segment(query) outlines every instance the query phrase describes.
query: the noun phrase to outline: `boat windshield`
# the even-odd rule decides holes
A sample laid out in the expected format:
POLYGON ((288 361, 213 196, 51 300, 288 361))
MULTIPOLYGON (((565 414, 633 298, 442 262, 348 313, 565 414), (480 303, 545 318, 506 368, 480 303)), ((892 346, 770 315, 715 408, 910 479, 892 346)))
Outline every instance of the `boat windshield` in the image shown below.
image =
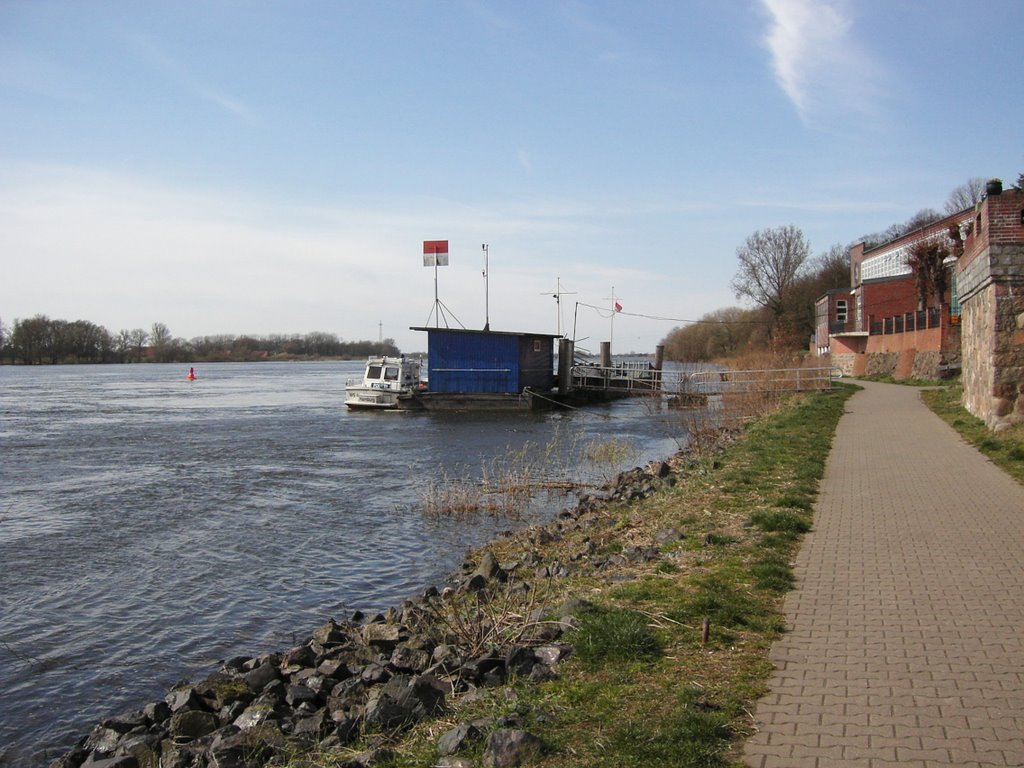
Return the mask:
POLYGON ((396 366, 388 366, 385 370, 384 376, 385 380, 393 381, 397 381, 399 378, 399 368, 396 366))
POLYGON ((367 379, 374 379, 378 380, 382 378, 382 372, 383 366, 378 364, 374 365, 372 364, 367 367, 366 376, 367 379))

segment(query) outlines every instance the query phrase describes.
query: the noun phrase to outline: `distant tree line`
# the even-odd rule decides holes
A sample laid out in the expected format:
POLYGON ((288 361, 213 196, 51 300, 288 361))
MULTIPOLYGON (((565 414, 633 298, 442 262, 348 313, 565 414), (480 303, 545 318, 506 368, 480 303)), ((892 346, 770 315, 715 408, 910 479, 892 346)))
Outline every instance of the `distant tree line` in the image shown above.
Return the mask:
POLYGON ((305 334, 257 336, 213 335, 186 340, 174 337, 164 323, 156 322, 148 329, 126 329, 113 334, 103 327, 84 320, 68 321, 37 315, 27 320, 17 320, 9 327, 0 320, 0 362, 24 365, 93 363, 256 361, 272 359, 361 358, 376 354, 398 355, 400 351, 392 338, 381 341, 342 341, 334 333, 314 332, 305 334))

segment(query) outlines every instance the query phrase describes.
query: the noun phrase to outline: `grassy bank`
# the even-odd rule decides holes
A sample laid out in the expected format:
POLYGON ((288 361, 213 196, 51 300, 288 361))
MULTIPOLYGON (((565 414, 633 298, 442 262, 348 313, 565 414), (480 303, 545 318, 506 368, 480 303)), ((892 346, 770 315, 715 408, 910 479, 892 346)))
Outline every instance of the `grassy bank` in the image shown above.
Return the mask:
MULTIPOLYGON (((541 738, 546 748, 536 766, 726 766, 736 764, 743 741, 753 727, 751 711, 772 668, 766 657, 772 642, 785 630, 780 601, 792 584, 791 562, 802 535, 811 528, 813 503, 843 403, 856 388, 844 385, 828 393, 792 398, 780 410, 749 423, 727 449, 690 456, 678 484, 641 501, 608 506, 550 535, 527 530, 487 547, 503 563, 571 563, 564 578, 545 579, 538 595, 525 575, 508 589, 523 597, 503 603, 501 619, 524 618, 535 605, 558 605, 570 600, 577 625, 567 638, 576 652, 559 666, 557 679, 539 682, 513 678, 506 686, 453 698, 443 719, 420 724, 395 744, 385 766, 437 766, 436 738, 457 724, 483 719, 526 729, 541 738)), ((480 765, 480 744, 472 750, 442 765, 480 765)), ((338 765, 344 757, 324 755, 302 764, 338 765)), ((545 618, 558 620, 557 610, 545 618)))
POLYGON ((970 414, 962 405, 963 395, 962 385, 956 385, 926 390, 922 394, 923 400, 932 410, 955 429, 968 441, 1019 482, 1024 483, 1024 425, 1019 425, 999 433, 994 433, 979 419, 970 414))

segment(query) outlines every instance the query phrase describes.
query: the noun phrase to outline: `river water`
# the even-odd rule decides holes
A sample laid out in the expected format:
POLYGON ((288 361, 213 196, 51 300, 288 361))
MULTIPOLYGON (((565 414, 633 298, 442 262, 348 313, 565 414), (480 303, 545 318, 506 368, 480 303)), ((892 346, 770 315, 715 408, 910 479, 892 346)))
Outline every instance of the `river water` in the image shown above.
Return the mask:
MULTIPOLYGON (((673 427, 640 400, 549 414, 488 415, 348 412, 343 405, 345 380, 361 374, 361 362, 214 364, 197 366, 198 380, 186 381, 187 365, 0 367, 0 766, 40 765, 63 753, 98 720, 160 698, 175 681, 208 675, 222 658, 286 648, 331 616, 342 618, 356 609, 383 611, 456 570, 467 551, 515 524, 486 516, 458 521, 424 514, 424 490, 432 479, 478 474, 483 462, 527 447, 526 455, 555 444, 569 470, 600 478, 610 467, 582 462, 579 447, 591 441, 624 440, 637 450, 618 469, 669 455, 678 449, 673 427)), ((550 517, 567 499, 546 499, 532 514, 550 517)))

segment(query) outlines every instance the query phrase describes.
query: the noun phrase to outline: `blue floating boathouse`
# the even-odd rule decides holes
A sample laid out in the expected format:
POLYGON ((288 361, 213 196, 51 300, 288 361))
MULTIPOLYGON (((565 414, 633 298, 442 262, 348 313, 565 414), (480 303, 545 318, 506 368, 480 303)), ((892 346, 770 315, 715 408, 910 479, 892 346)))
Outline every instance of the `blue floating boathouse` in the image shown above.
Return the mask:
POLYGON ((489 331, 430 327, 415 327, 411 329, 428 333, 428 369, 429 391, 433 396, 443 394, 518 395, 525 391, 548 392, 556 386, 554 341, 561 337, 550 334, 489 331))

